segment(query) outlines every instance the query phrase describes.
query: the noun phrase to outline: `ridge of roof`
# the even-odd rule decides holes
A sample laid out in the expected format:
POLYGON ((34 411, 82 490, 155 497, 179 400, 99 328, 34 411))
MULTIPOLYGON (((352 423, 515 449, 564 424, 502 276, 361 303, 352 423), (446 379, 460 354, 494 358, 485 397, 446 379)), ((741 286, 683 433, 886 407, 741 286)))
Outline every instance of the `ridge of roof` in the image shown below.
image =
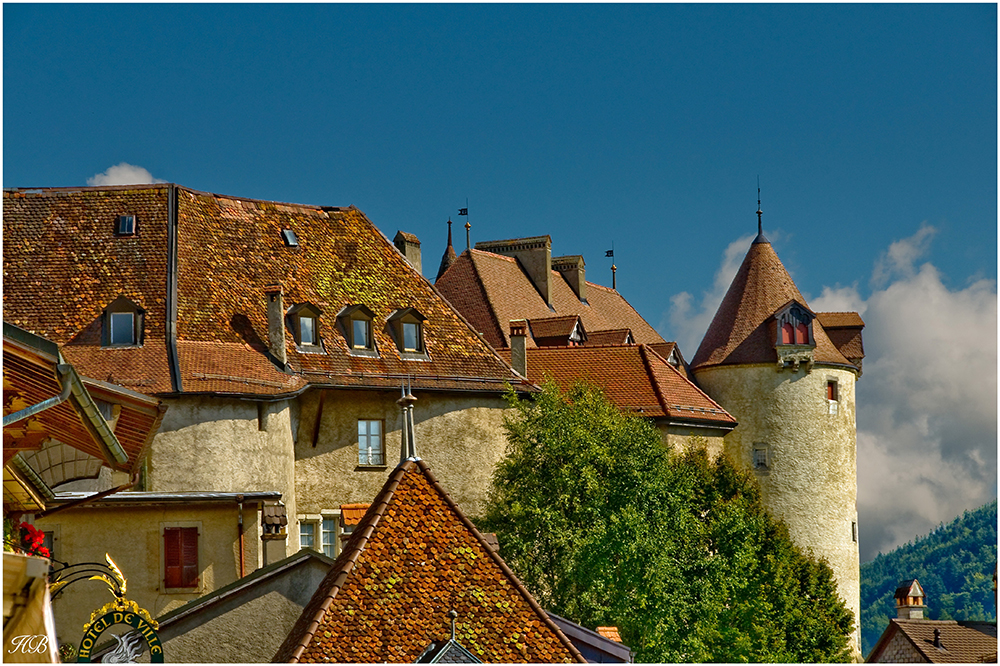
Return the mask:
POLYGON ((341 553, 275 655, 273 661, 299 662, 312 643, 324 621, 331 606, 347 583, 370 543, 376 536, 385 515, 395 515, 394 502, 399 487, 409 474, 419 474, 447 507, 465 530, 478 544, 544 626, 553 633, 572 658, 579 662, 585 661, 577 649, 532 597, 505 563, 435 478, 425 460, 409 458, 403 461, 395 468, 361 520, 341 553))

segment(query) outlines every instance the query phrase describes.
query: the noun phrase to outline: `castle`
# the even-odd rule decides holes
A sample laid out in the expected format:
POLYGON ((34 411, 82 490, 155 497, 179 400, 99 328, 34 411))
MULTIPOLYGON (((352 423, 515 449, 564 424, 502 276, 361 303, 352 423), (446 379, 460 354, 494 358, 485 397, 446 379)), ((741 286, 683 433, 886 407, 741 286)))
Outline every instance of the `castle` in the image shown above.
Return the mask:
MULTIPOLYGON (((787 524, 793 542, 831 565, 840 593, 857 620, 850 645, 860 660, 860 578, 856 503, 857 487, 855 382, 861 376, 863 322, 857 313, 813 313, 764 235, 758 209, 758 233, 689 366, 685 368, 676 346, 668 347, 647 324, 633 322, 632 311, 618 315, 632 327, 598 357, 586 337, 554 339, 549 332, 555 320, 579 318, 581 324, 608 314, 599 300, 608 289, 584 280, 582 256, 551 258, 549 237, 483 242, 456 257, 449 240, 435 287, 522 373, 536 381, 544 374, 562 384, 575 377, 595 381, 619 407, 653 417, 662 414, 665 445, 680 448, 696 434, 713 455, 722 451, 758 479, 765 507, 787 524), (694 380, 690 387, 674 385, 658 413, 655 400, 647 400, 645 410, 633 404, 647 373, 652 378, 653 394, 665 391, 649 364, 646 372, 633 373, 626 359, 629 348, 662 360, 694 380), (505 319, 526 319, 528 346, 516 334, 526 326, 512 324, 510 336, 502 328, 505 319), (520 355, 528 362, 526 369, 515 361, 520 355)), ((608 336, 596 336, 601 344, 609 342, 608 336)))
MULTIPOLYGON (((191 492, 233 508, 204 509, 204 521, 236 535, 232 522, 238 498, 259 497, 265 523, 243 532, 241 502, 239 540, 209 551, 205 538, 195 541, 189 578, 167 585, 164 561, 168 531, 192 527, 154 519, 117 546, 135 563, 153 562, 150 584, 137 601, 159 615, 288 554, 309 546, 335 557, 350 526, 343 521, 348 505, 371 501, 392 468, 403 433, 396 401, 404 380, 420 401, 415 425, 424 456, 464 512, 477 516, 505 442, 502 424, 504 386, 530 394, 544 367, 568 381, 577 376, 621 382, 606 393, 621 407, 655 420, 668 447, 704 442, 714 455, 723 452, 757 476, 768 509, 787 523, 794 542, 830 563, 848 607, 859 617, 859 558, 857 545, 855 383, 861 372, 863 323, 856 313, 813 313, 760 230, 690 365, 615 290, 586 281, 582 256, 552 257, 549 236, 478 243, 458 256, 449 242, 434 286, 420 274, 420 240, 402 231, 391 242, 357 209, 288 204, 211 194, 169 184, 91 188, 10 189, 4 191, 4 319, 54 343, 83 376, 159 399, 168 411, 146 451, 136 490, 149 492, 144 502, 172 502, 191 492)), ((100 561, 106 543, 79 539, 68 526, 89 511, 138 512, 124 501, 93 497, 39 523, 56 535, 55 556, 66 561, 100 561)), ((124 474, 87 468, 56 489, 94 492, 125 484, 124 474)), ((64 604, 55 611, 60 624, 77 624, 79 612, 64 604)), ((75 604, 88 612, 95 606, 81 596, 75 604)))

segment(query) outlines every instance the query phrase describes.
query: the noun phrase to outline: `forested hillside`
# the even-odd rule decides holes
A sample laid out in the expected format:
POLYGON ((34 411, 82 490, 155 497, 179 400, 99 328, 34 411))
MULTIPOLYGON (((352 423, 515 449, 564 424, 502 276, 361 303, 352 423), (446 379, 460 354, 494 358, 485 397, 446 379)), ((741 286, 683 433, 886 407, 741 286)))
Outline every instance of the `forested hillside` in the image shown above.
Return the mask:
POLYGON ((982 620, 996 621, 996 615, 992 579, 997 560, 997 501, 957 517, 951 524, 940 526, 929 534, 861 566, 862 649, 866 657, 892 618, 896 616, 894 592, 899 581, 911 578, 918 579, 925 592, 929 619, 982 620))

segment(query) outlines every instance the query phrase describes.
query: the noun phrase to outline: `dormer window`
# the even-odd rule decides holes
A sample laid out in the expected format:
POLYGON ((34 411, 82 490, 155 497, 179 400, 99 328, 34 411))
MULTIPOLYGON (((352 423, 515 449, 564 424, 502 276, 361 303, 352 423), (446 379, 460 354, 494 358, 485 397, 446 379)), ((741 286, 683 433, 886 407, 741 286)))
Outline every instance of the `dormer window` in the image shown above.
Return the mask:
POLYGON ((123 296, 121 296, 107 306, 102 314, 102 347, 123 347, 140 346, 143 340, 144 316, 145 310, 123 296))
POLYGON ((338 315, 338 322, 344 335, 348 348, 352 354, 366 356, 376 356, 377 352, 373 332, 374 313, 364 305, 348 305, 338 315))
POLYGON ((422 358, 426 356, 426 351, 424 341, 424 323, 427 319, 420 312, 413 308, 403 308, 393 313, 388 320, 389 325, 398 348, 403 358, 418 356, 422 358))
POLYGON ((775 314, 778 325, 778 337, 777 344, 784 345, 816 345, 812 333, 812 322, 814 315, 808 309, 793 300, 775 314))
POLYGON ((136 215, 121 215, 117 217, 115 231, 116 235, 125 236, 134 235, 136 230, 136 215))
POLYGON ((319 319, 323 312, 309 302, 293 305, 288 311, 287 316, 289 325, 292 330, 295 342, 300 351, 313 352, 322 351, 322 344, 319 332, 319 319))

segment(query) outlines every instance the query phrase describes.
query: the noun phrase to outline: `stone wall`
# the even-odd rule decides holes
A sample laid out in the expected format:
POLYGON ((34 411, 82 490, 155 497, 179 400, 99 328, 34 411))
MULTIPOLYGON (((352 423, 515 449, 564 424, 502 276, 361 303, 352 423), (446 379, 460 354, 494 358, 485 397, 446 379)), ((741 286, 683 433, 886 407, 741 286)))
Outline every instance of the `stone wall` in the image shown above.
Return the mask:
MULTIPOLYGON (((342 504, 371 502, 400 458, 402 418, 397 392, 323 390, 321 411, 319 390, 306 393, 301 399, 301 415, 295 453, 297 509, 300 514, 316 514, 338 508, 342 504), (383 427, 384 466, 359 466, 358 419, 382 421, 383 427)), ((501 397, 469 393, 414 392, 418 400, 414 407, 417 455, 426 461, 444 488, 469 516, 481 514, 494 466, 504 454, 506 441, 502 428, 502 417, 506 404, 501 397)))
MULTIPOLYGON (((54 558, 72 564, 87 562, 106 564, 105 553, 109 554, 121 570, 127 581, 126 596, 155 617, 239 578, 238 506, 234 504, 197 504, 67 509, 36 521, 38 529, 55 532, 54 558), (164 527, 199 527, 199 585, 186 593, 167 592, 163 586, 164 527)), ((85 580, 69 585, 53 604, 57 633, 61 642, 80 643, 84 623, 89 621, 91 613, 114 599, 105 582, 85 580)), ((260 558, 259 504, 244 503, 244 541, 246 574, 258 569, 260 558)))
POLYGON ((926 663, 927 661, 914 646, 908 638, 901 632, 897 631, 893 637, 885 647, 878 659, 878 663, 926 663))
MULTIPOLYGON (((759 482, 764 502, 773 515, 784 520, 796 545, 827 561, 836 576, 839 592, 855 615, 856 628, 860 623, 859 552, 856 540, 857 500, 855 372, 839 367, 816 366, 808 373, 805 368, 777 370, 774 364, 739 366, 716 366, 697 371, 698 384, 740 423, 725 439, 725 452, 744 469, 753 470, 759 482), (827 397, 827 381, 837 381, 838 398, 834 412, 827 397), (754 447, 766 450, 767 468, 754 468, 754 447)), ((860 630, 856 629, 851 639, 856 656, 860 655, 860 630)))
POLYGON ((660 430, 663 444, 669 449, 676 452, 683 452, 695 447, 700 447, 706 450, 710 459, 715 459, 723 452, 725 431, 717 429, 696 428, 658 423, 656 427, 660 430))

